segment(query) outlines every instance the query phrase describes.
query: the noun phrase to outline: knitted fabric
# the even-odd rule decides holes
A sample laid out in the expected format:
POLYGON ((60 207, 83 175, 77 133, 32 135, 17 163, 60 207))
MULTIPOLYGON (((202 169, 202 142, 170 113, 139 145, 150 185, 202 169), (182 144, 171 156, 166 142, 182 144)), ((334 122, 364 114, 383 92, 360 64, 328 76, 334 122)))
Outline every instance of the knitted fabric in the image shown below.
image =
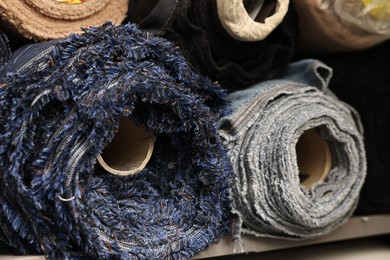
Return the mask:
POLYGON ((389 101, 390 95, 390 77, 388 72, 390 64, 390 41, 379 46, 368 50, 359 52, 335 56, 322 57, 325 62, 334 69, 334 77, 330 83, 330 88, 344 101, 352 105, 360 114, 365 131, 364 138, 367 154, 368 171, 366 180, 362 189, 361 196, 357 209, 355 213, 359 215, 380 214, 386 214, 390 213, 390 192, 389 188, 390 182, 390 162, 388 158, 390 157, 390 142, 388 131, 390 124, 390 105, 389 101))
POLYGON ((103 27, 87 29, 83 35, 75 35, 40 50, 33 59, 28 59, 21 68, 17 62, 39 45, 19 53, 8 67, 7 86, 0 89, 1 125, 0 166, 1 172, 0 203, 1 231, 7 234, 7 243, 22 253, 45 253, 52 259, 84 257, 106 259, 188 259, 228 232, 230 213, 229 193, 231 170, 227 154, 220 141, 215 123, 225 96, 220 87, 193 71, 172 43, 145 33, 130 24, 118 27, 106 23, 103 27), (157 137, 152 158, 141 173, 128 176, 110 175, 95 163, 97 157, 114 136, 121 116, 125 116, 152 133, 157 137))
MULTIPOLYGON (((264 40, 252 42, 240 41, 233 38, 223 27, 219 19, 215 0, 180 0, 176 2, 175 7, 160 30, 160 34, 179 45, 183 51, 183 55, 196 67, 204 74, 208 75, 211 79, 219 82, 221 86, 227 89, 232 90, 244 88, 259 81, 279 76, 279 70, 284 68, 291 59, 293 54, 294 44, 296 32, 296 19, 294 11, 290 5, 289 10, 280 24, 264 40)), ((145 29, 150 29, 144 21, 138 17, 137 18, 140 24, 146 24, 145 29)), ((132 21, 132 17, 128 18, 132 21)))
POLYGON ((250 88, 232 93, 228 96, 232 103, 230 113, 221 119, 220 133, 229 151, 234 170, 235 182, 233 190, 233 209, 239 218, 237 231, 241 229, 241 221, 243 225, 242 232, 264 237, 272 237, 297 240, 319 237, 334 230, 347 221, 354 211, 366 173, 366 164, 361 125, 357 113, 350 107, 336 98, 327 88, 332 72, 327 66, 317 60, 303 60, 290 65, 283 78, 259 83, 250 88), (302 185, 300 168, 296 150, 298 139, 308 130, 316 131, 329 144, 332 155, 332 165, 325 179, 316 181, 309 187, 302 185))

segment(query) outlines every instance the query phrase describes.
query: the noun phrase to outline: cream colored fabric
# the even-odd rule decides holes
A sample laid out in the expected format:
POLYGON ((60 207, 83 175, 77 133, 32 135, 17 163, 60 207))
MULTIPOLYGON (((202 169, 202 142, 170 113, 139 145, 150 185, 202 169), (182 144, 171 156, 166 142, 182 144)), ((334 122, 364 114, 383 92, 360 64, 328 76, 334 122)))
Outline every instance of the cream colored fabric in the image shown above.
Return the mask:
POLYGON ((77 33, 81 32, 81 28, 87 28, 93 26, 97 26, 101 25, 107 21, 110 21, 115 24, 119 24, 125 19, 128 8, 128 0, 89 0, 79 4, 69 4, 52 0, 0 0, 0 16, 9 25, 15 27, 20 34, 27 38, 39 41, 65 37, 73 33, 77 33))
POLYGON ((250 41, 250 42, 263 40, 281 23, 288 10, 289 0, 277 0, 275 13, 267 18, 266 18, 264 23, 260 23, 253 20, 245 8, 243 0, 216 0, 218 15, 221 23, 225 30, 235 39, 241 41, 250 41))
POLYGON ((300 30, 298 35, 297 48, 302 52, 307 54, 312 53, 322 53, 343 52, 354 51, 368 48, 387 40, 386 36, 377 34, 373 34, 355 26, 347 24, 336 14, 333 7, 335 0, 319 1, 321 0, 292 0, 298 16, 300 30))

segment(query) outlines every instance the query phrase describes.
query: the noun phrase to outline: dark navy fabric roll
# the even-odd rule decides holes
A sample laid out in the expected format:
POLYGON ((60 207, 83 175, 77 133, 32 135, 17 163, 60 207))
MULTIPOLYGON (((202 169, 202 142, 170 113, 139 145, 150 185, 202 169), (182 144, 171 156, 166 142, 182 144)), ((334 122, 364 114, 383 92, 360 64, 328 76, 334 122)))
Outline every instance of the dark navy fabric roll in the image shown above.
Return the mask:
POLYGON ((24 49, 9 62, 5 88, 0 89, 1 124, 0 165, 1 176, 0 197, 0 237, 20 253, 45 254, 51 258, 136 259, 188 259, 229 231, 230 213, 229 190, 231 186, 231 166, 219 137, 215 122, 221 111, 225 95, 220 87, 205 77, 193 72, 179 51, 172 43, 139 30, 132 24, 118 27, 107 24, 103 27, 87 29, 83 35, 74 35, 65 40, 36 44, 24 49), (96 164, 96 158, 115 135, 121 117, 126 117, 155 135, 157 139, 151 159, 141 172, 127 176, 112 175, 96 164))
POLYGON ((390 125, 390 77, 389 73, 390 63, 390 43, 389 41, 379 46, 368 50, 354 53, 321 57, 334 70, 334 77, 330 82, 330 88, 338 95, 340 99, 348 103, 356 109, 359 113, 365 130, 364 134, 367 157, 368 169, 366 180, 361 192, 361 196, 358 207, 355 213, 359 215, 380 214, 386 214, 390 213, 390 192, 389 188, 390 182, 390 139, 388 133, 390 125))
POLYGON ((179 45, 187 59, 204 74, 208 75, 211 79, 219 82, 221 86, 230 90, 240 89, 263 80, 278 77, 280 73, 291 60, 293 55, 297 30, 296 16, 291 4, 288 11, 283 20, 265 39, 251 42, 238 40, 232 37, 223 27, 218 16, 216 0, 181 0, 177 1, 167 0, 159 0, 154 9, 142 1, 130 1, 130 10, 128 20, 139 23, 142 28, 156 32, 179 45), (165 2, 165 6, 171 6, 171 12, 159 9, 165 2))

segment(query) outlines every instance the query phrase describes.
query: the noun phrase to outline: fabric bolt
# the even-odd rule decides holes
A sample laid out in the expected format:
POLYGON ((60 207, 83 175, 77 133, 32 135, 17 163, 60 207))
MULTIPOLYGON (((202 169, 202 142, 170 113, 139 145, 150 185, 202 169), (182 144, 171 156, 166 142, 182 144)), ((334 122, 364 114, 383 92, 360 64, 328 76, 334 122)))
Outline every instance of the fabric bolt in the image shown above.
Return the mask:
POLYGON ((335 13, 339 16, 341 20, 354 25, 363 29, 373 34, 387 35, 388 38, 390 38, 390 2, 387 0, 341 0, 334 2, 334 7, 335 13))
POLYGON ((290 4, 287 13, 283 15, 288 1, 277 1, 283 3, 276 6, 276 13, 280 10, 281 14, 273 14, 281 19, 274 23, 280 23, 271 31, 268 24, 264 24, 265 34, 259 32, 260 36, 268 35, 263 39, 255 41, 237 40, 241 36, 232 37, 222 24, 218 12, 217 0, 201 0, 194 1, 186 0, 162 0, 157 2, 154 8, 144 6, 144 1, 130 1, 129 10, 140 10, 129 13, 128 20, 139 24, 141 28, 154 32, 176 43, 183 51, 183 55, 189 60, 191 64, 213 80, 219 82, 223 88, 230 90, 244 88, 259 81, 278 76, 292 58, 294 50, 297 26, 295 13, 290 4), (160 7, 165 4, 171 6, 170 11, 159 12, 160 7), (151 20, 160 22, 151 24, 151 20))
POLYGON ((323 57, 323 59, 334 71, 334 77, 330 83, 330 88, 338 95, 340 99, 354 106, 359 113, 365 130, 364 137, 367 155, 367 160, 368 168, 366 180, 362 189, 358 206, 355 214, 359 215, 386 214, 390 213, 390 192, 389 188, 390 182, 390 163, 388 158, 390 157, 390 140, 388 135, 390 123, 390 77, 388 72, 390 64, 390 42, 387 42, 377 47, 364 51, 342 55, 323 57))
POLYGON ((263 237, 270 237, 296 240, 314 238, 327 234, 345 223, 352 214, 358 201, 358 196, 366 174, 366 163, 361 124, 357 113, 351 107, 337 99, 327 88, 332 72, 330 68, 316 60, 304 60, 290 64, 283 79, 266 81, 255 85, 247 89, 231 93, 228 98, 232 102, 230 113, 220 119, 220 134, 228 149, 234 170, 235 182, 232 192, 234 214, 238 215, 236 236, 241 232, 263 237), (324 180, 315 182, 308 187, 301 184, 296 146, 299 138, 308 130, 316 131, 329 144, 332 158, 332 165, 324 180))
POLYGON ((0 69, 3 67, 10 57, 11 53, 7 36, 2 32, 0 30, 0 69))
POLYGON ((66 37, 73 33, 80 33, 83 28, 102 25, 106 22, 110 21, 115 24, 120 24, 125 19, 128 8, 128 0, 117 0, 113 1, 107 0, 93 0, 83 1, 78 4, 70 4, 65 1, 49 0, 42 0, 38 1, 32 0, 2 0, 0 3, 0 18, 2 27, 10 27, 12 31, 16 31, 25 38, 40 41, 66 37))
POLYGON ((370 48, 390 38, 389 35, 368 32, 360 27, 346 21, 335 12, 334 5, 337 0, 328 0, 324 1, 312 0, 291 0, 295 7, 299 23, 299 35, 297 39, 296 47, 303 55, 320 54, 339 52, 350 52, 370 48))
POLYGON ((112 259, 188 259, 228 232, 230 227, 231 203, 229 197, 232 169, 225 149, 221 142, 215 121, 222 111, 226 95, 219 85, 194 72, 176 47, 170 42, 141 31, 134 25, 115 26, 108 24, 59 41, 40 43, 27 47, 12 58, 7 67, 6 87, 0 89, 1 124, 0 165, 1 172, 0 203, 0 232, 10 245, 21 253, 43 253, 53 259, 71 258, 112 259), (109 174, 97 165, 96 158, 115 135, 121 117, 126 117, 157 137, 152 156, 143 170, 137 174, 122 176, 109 174))
POLYGON ((282 21, 288 10, 289 0, 267 1, 265 2, 261 1, 257 3, 252 3, 252 6, 245 6, 244 0, 216 0, 218 16, 222 26, 229 34, 231 36, 237 40, 242 41, 257 41, 264 40, 282 21), (269 5, 270 10, 265 18, 261 17, 261 21, 257 21, 257 17, 261 15, 263 10, 267 10, 267 4, 269 5), (259 7, 261 9, 256 11, 259 7), (261 6, 257 5, 261 4, 261 6))

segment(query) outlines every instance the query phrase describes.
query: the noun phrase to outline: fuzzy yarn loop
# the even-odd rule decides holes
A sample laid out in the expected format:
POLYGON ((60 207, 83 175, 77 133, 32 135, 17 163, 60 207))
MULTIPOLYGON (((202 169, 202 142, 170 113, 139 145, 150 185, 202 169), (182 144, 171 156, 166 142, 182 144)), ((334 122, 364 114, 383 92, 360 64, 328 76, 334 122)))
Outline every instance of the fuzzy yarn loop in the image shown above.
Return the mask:
POLYGON ((329 67, 318 61, 312 60, 304 60, 289 65, 286 74, 282 79, 264 82, 247 89, 230 94, 229 98, 232 102, 231 113, 221 119, 220 133, 228 148, 234 170, 235 182, 233 190, 233 209, 240 219, 237 231, 241 229, 241 220, 244 226, 243 232, 265 237, 272 237, 290 239, 305 239, 317 237, 327 234, 346 222, 355 209, 366 172, 366 162, 361 123, 357 114, 352 108, 337 99, 327 88, 332 73, 329 67), (319 178, 308 187, 302 184, 298 153, 296 147, 299 139, 306 131, 315 131, 329 144, 333 159, 332 166, 325 179, 319 178))
POLYGON ((220 87, 193 71, 172 43, 141 31, 131 24, 117 27, 107 23, 101 27, 88 29, 81 35, 74 35, 62 41, 36 44, 18 52, 7 68, 7 86, 0 90, 1 121, 0 167, 2 174, 0 192, 0 237, 21 253, 46 253, 50 258, 69 257, 74 258, 81 257, 127 259, 182 259, 191 257, 215 241, 228 231, 230 210, 229 195, 231 167, 226 152, 221 143, 215 123, 226 96, 220 87), (153 154, 148 164, 140 173, 128 176, 115 176, 107 173, 95 163, 97 157, 114 136, 121 116, 125 116, 157 136, 153 154), (23 62, 23 57, 32 53, 36 54, 23 62))

